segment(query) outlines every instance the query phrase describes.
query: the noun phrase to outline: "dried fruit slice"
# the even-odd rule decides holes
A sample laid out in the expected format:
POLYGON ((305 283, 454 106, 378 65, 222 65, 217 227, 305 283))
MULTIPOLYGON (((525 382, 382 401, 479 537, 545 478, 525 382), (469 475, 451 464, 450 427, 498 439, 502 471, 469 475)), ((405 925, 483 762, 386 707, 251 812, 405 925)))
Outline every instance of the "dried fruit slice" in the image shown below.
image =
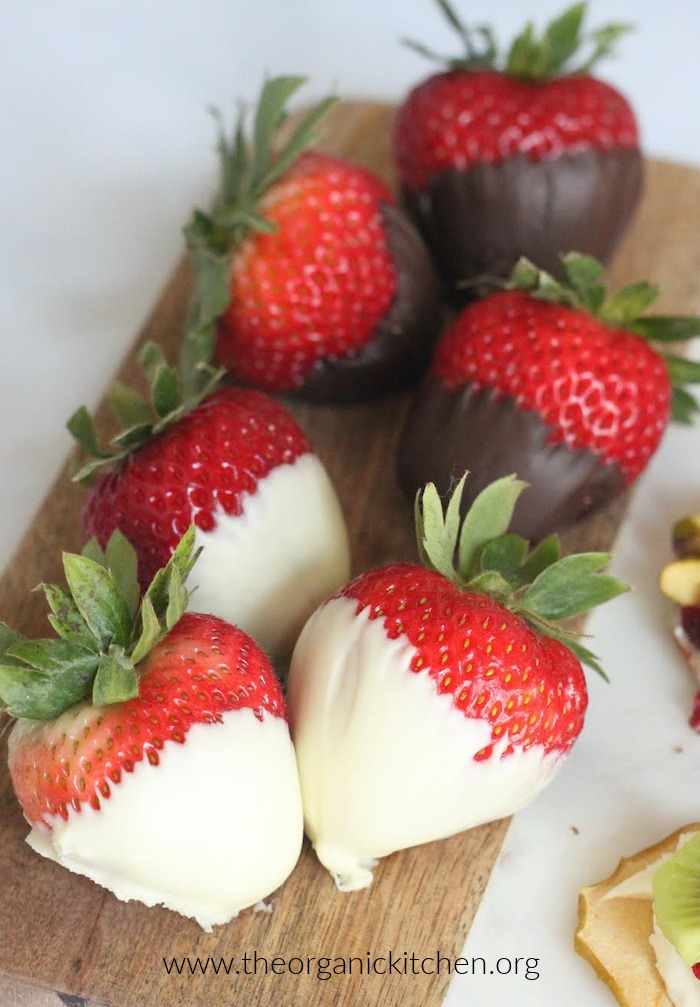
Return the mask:
POLYGON ((674 946, 685 963, 692 967, 700 961, 700 834, 686 843, 672 858, 662 865, 654 875, 652 885, 656 918, 663 933, 674 946))
POLYGON ((657 844, 621 860, 616 870, 608 879, 582 889, 579 896, 578 924, 574 939, 575 950, 593 967, 597 975, 609 988, 623 1007, 673 1007, 656 967, 654 951, 649 941, 653 928, 653 914, 651 900, 632 897, 607 898, 614 888, 675 850, 681 836, 700 832, 700 822, 683 827, 657 844))

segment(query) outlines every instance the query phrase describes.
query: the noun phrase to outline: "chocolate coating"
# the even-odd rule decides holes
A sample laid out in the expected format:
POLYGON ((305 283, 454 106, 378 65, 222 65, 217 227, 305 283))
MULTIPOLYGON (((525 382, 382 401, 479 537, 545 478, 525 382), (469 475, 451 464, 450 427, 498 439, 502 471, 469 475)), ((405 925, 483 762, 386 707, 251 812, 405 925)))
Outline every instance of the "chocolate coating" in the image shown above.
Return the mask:
POLYGON ((538 161, 519 154, 495 164, 482 163, 465 170, 450 168, 437 174, 422 193, 404 192, 404 203, 424 236, 440 273, 449 284, 484 274, 507 277, 516 261, 523 255, 543 269, 564 280, 559 254, 574 251, 590 254, 607 263, 631 218, 642 190, 643 160, 639 150, 619 149, 603 152, 589 149, 538 161))
POLYGON ((309 401, 343 404, 360 401, 413 384, 425 371, 441 325, 440 287, 430 256, 420 235, 405 213, 397 207, 385 204, 381 210, 389 250, 397 272, 397 289, 392 303, 373 336, 358 352, 344 357, 328 358, 316 361, 297 395, 309 401))
POLYGON ((497 478, 514 473, 529 484, 517 503, 510 530, 532 541, 537 541, 555 531, 568 527, 609 502, 624 489, 624 478, 617 464, 603 462, 599 456, 587 450, 572 450, 565 445, 548 443, 550 429, 535 412, 520 409, 511 397, 496 398, 490 390, 475 393, 470 385, 451 391, 437 377, 430 375, 425 379, 408 414, 399 448, 398 465, 401 487, 411 501, 417 490, 430 481, 435 483, 442 498, 446 498, 465 471, 469 471, 462 503, 464 512, 483 488, 497 478))

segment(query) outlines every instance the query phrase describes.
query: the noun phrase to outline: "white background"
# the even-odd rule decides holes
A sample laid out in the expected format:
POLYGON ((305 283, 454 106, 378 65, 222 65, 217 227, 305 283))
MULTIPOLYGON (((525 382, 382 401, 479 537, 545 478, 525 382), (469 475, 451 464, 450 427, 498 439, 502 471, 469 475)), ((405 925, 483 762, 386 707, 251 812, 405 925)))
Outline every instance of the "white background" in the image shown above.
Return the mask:
MULTIPOLYGON (((62 424, 79 403, 95 405, 182 250, 180 230, 195 202, 206 202, 214 179, 213 128, 206 109, 211 103, 233 113, 237 98, 253 98, 265 73, 303 73, 310 76, 305 101, 332 89, 342 96, 396 99, 428 70, 425 63, 397 43, 407 34, 451 53, 452 40, 430 0, 314 0, 2 0, 0 52, 0 261, 3 273, 0 288, 0 566, 8 558, 69 448, 62 424)), ((671 518, 698 506, 700 473, 676 479, 700 446, 699 435, 686 431, 672 433, 644 481, 620 544, 617 570, 631 579, 637 591, 594 619, 595 641, 614 679, 608 690, 595 684, 588 730, 566 770, 534 809, 518 817, 469 944, 474 955, 535 955, 542 959, 542 979, 532 983, 488 977, 480 984, 465 977, 451 989, 451 1007, 554 1006, 571 990, 577 1007, 611 1004, 605 990, 570 951, 576 888, 610 871, 620 853, 654 840, 699 812, 698 762, 684 718, 692 690, 671 645, 659 630, 667 613, 654 588, 656 573, 668 556, 666 533, 671 518), (628 714, 626 733, 620 737, 617 722, 628 714), (670 753, 680 743, 686 754, 670 753)), ((700 43, 700 5, 629 0, 592 0, 590 22, 635 21, 639 29, 620 43, 620 58, 608 62, 600 74, 626 91, 638 111, 647 152, 700 165, 700 127, 695 70, 700 43)), ((523 0, 464 0, 460 8, 478 20, 494 18, 500 37, 509 38, 522 19, 523 0)), ((559 9, 559 0, 541 0, 530 5, 542 20, 559 9)))

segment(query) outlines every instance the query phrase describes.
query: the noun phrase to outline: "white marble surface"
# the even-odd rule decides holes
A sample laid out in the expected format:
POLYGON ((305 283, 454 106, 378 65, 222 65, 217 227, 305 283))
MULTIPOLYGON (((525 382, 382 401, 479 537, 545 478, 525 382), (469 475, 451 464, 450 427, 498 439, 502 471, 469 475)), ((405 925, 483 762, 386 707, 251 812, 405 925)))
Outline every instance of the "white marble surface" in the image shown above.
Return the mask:
MULTIPOLYGON (((264 73, 308 73, 307 100, 333 87, 339 95, 396 99, 428 66, 396 43, 407 34, 450 51, 450 38, 429 0, 397 0, 313 3, 307 0, 25 0, 20 4, 4 0, 0 68, 0 123, 5 151, 0 163, 0 259, 3 271, 0 300, 0 480, 0 567, 8 559, 69 448, 62 423, 79 403, 96 404, 181 251, 180 229, 195 202, 207 199, 214 173, 209 103, 233 111, 236 99, 253 97, 264 73)), ((699 742, 684 723, 692 691, 672 645, 661 630, 666 611, 654 588, 655 574, 668 556, 667 533, 671 520, 700 502, 700 472, 688 463, 698 457, 698 432, 671 431, 637 497, 620 543, 616 571, 632 581, 636 592, 599 613, 590 623, 613 684, 591 683, 591 708, 586 731, 563 774, 532 810, 518 816, 467 947, 468 953, 494 959, 508 955, 540 958, 540 979, 464 976, 452 985, 448 1007, 554 1005, 576 990, 576 1007, 603 1007, 613 1001, 571 949, 576 889, 611 870, 620 854, 656 839, 686 819, 698 817, 699 742)), ((694 70, 700 35, 700 4, 643 0, 592 0, 591 22, 635 21, 639 30, 621 43, 619 58, 606 64, 604 76, 625 90, 639 111, 646 149, 653 154, 700 165, 700 126, 694 70)), ((503 37, 522 21, 522 0, 458 3, 478 21, 494 16, 503 37)), ((543 0, 531 6, 542 20, 562 6, 558 0, 543 0)))

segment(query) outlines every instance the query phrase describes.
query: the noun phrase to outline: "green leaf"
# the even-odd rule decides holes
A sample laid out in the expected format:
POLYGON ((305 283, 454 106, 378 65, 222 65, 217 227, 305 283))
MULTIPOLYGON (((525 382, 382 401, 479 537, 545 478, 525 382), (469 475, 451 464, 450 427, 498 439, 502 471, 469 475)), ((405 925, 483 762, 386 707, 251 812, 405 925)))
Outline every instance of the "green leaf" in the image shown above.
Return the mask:
POLYGON ((458 547, 458 571, 465 580, 469 580, 476 571, 474 567, 481 549, 490 540, 504 534, 509 526, 517 500, 526 485, 512 474, 495 481, 481 491, 474 501, 463 522, 458 547))
POLYGON ((666 364, 670 380, 673 387, 681 387, 687 384, 695 384, 700 383, 700 363, 686 358, 667 353, 663 353, 663 358, 666 364))
POLYGON ((603 264, 592 256, 576 252, 571 252, 562 255, 562 262, 567 280, 575 290, 585 290, 600 283, 605 271, 603 264))
POLYGON ((496 571, 511 585, 519 585, 522 565, 526 557, 528 549, 528 542, 523 538, 510 532, 492 539, 485 545, 481 552, 480 563, 481 571, 496 571))
POLYGON ((148 340, 144 344, 138 354, 138 363, 145 373, 151 386, 159 369, 168 366, 166 357, 162 348, 152 340, 148 340))
POLYGON ((126 429, 111 438, 110 443, 113 447, 117 449, 117 453, 109 460, 113 462, 141 445, 151 438, 154 423, 150 422, 126 429))
POLYGON ((570 70, 570 74, 588 74, 599 61, 612 53, 620 37, 634 30, 634 26, 627 23, 614 23, 597 29, 590 33, 590 38, 594 46, 592 53, 587 60, 574 69, 570 70))
POLYGON ((106 453, 101 449, 94 424, 86 408, 82 405, 68 420, 66 426, 71 434, 87 454, 97 458, 103 458, 107 457, 106 453))
POLYGON ((63 563, 68 585, 78 610, 103 649, 107 648, 113 642, 126 647, 130 634, 130 616, 128 606, 115 580, 110 573, 97 563, 82 556, 71 554, 64 554, 63 563))
POLYGON ((99 543, 96 537, 93 537, 86 542, 81 550, 81 555, 91 560, 106 569, 107 567, 107 560, 106 555, 99 543))
POLYGON ((52 614, 47 617, 52 627, 61 638, 69 642, 75 643, 97 652, 99 645, 69 594, 57 585, 41 584, 40 587, 45 595, 52 614))
POLYGON ((0 696, 7 706, 9 715, 17 718, 24 717, 36 720, 52 720, 69 708, 84 699, 88 693, 94 672, 94 668, 83 676, 70 672, 59 674, 46 675, 29 668, 3 663, 0 667, 0 696))
POLYGON ((573 617, 616 597, 630 588, 610 575, 598 573, 611 559, 608 553, 584 553, 566 557, 545 569, 534 581, 523 596, 522 603, 524 610, 549 622, 553 622, 573 617))
POLYGON ((506 66, 506 73, 518 77, 530 78, 532 74, 532 69, 537 57, 537 50, 534 32, 534 24, 530 21, 514 40, 507 57, 506 66))
POLYGON ((544 71, 545 76, 555 73, 561 69, 568 60, 578 50, 581 40, 581 29, 586 7, 586 3, 578 3, 567 10, 560 16, 552 21, 545 30, 544 40, 547 51, 548 57, 544 71))
POLYGON ((96 652, 80 645, 64 639, 49 638, 51 639, 28 640, 20 642, 8 650, 7 655, 47 675, 58 674, 74 674, 85 681, 97 667, 98 656, 96 652))
POLYGON ((138 677, 132 661, 126 656, 121 648, 111 648, 109 653, 101 655, 92 690, 92 701, 96 708, 126 701, 138 695, 138 677))
POLYGON ((530 584, 546 569, 559 560, 560 556, 560 541, 556 535, 552 535, 543 540, 539 544, 530 554, 520 570, 522 584, 530 584))
POLYGON ((138 609, 140 598, 140 589, 138 579, 138 557, 132 545, 118 528, 112 534, 107 544, 105 558, 106 564, 116 582, 129 610, 131 619, 133 619, 138 609))
POLYGON ((682 342, 700 336, 700 317, 688 316, 658 316, 648 315, 636 320, 634 324, 634 331, 653 342, 682 342))
POLYGON ((337 102, 337 98, 329 96, 316 105, 304 118, 294 131, 288 142, 271 163, 257 184, 256 194, 260 195, 296 161, 302 152, 308 148, 314 141, 316 134, 316 128, 320 120, 324 118, 331 107, 337 102))
POLYGON ((624 287, 603 305, 600 314, 601 319, 611 325, 628 326, 636 320, 658 297, 658 288, 644 281, 638 281, 624 287))
POLYGON ((4 660, 8 652, 11 648, 24 642, 26 638, 13 630, 4 622, 0 621, 0 660, 4 660))
POLYGON ((282 76, 267 80, 263 86, 258 102, 255 116, 253 134, 253 165, 252 169, 253 185, 257 189, 257 180, 263 177, 271 158, 273 140, 285 117, 286 104, 305 82, 307 78, 296 76, 282 76))
POLYGON ((161 419, 168 416, 175 411, 182 402, 176 370, 168 366, 162 366, 157 369, 153 380, 152 391, 153 405, 157 416, 161 419))
POLYGON ((183 590, 182 582, 178 568, 174 566, 171 571, 168 587, 168 604, 165 617, 166 627, 168 631, 177 623, 184 613, 187 605, 188 596, 187 592, 183 590))
POLYGON ((140 663, 164 634, 157 615, 150 599, 147 594, 143 599, 140 610, 141 629, 138 639, 130 655, 132 661, 135 666, 140 663))
POLYGON ((467 591, 485 594, 507 607, 511 605, 513 601, 514 593, 511 585, 502 574, 494 570, 488 570, 478 574, 467 583, 467 591))
POLYGON ((674 421, 685 425, 692 425, 698 412, 700 412, 700 406, 694 396, 682 388, 673 388, 672 393, 672 402, 671 413, 674 421))
POLYGON ((120 381, 116 381, 108 392, 108 400, 112 411, 121 424, 126 428, 145 425, 153 421, 153 412, 150 405, 131 389, 120 381))
POLYGON ((195 525, 191 525, 181 539, 165 567, 156 573, 144 596, 150 600, 157 618, 160 622, 166 615, 170 599, 170 582, 172 569, 177 568, 181 585, 186 581, 187 577, 200 553, 201 549, 194 552, 194 546, 196 531, 195 525))
POLYGON ((443 514, 443 506, 435 485, 431 483, 427 484, 420 495, 421 525, 421 553, 428 558, 428 565, 452 580, 456 579, 454 563, 460 524, 460 506, 466 475, 460 481, 450 497, 446 512, 443 514))

